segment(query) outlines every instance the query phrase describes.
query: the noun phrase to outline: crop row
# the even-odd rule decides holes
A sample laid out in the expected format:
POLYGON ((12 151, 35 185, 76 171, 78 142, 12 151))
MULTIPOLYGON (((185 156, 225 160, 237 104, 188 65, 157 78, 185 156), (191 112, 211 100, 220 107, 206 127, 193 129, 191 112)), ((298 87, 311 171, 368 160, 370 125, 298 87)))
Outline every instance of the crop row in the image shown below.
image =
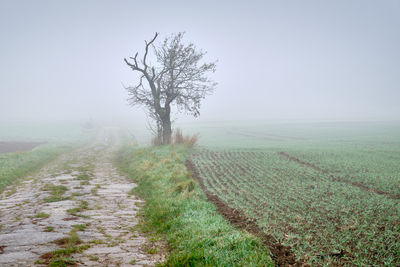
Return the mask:
POLYGON ((400 159, 400 155, 397 147, 390 149, 386 147, 369 147, 365 145, 361 148, 344 147, 338 146, 327 149, 324 147, 320 148, 298 149, 291 149, 289 154, 317 166, 335 176, 345 180, 349 180, 356 183, 360 183, 370 188, 396 196, 400 196, 400 169, 399 165, 400 159))
POLYGON ((335 262, 341 264, 347 263, 360 265, 375 264, 396 265, 400 264, 397 254, 400 248, 399 235, 400 230, 399 223, 400 205, 399 200, 390 198, 361 189, 339 181, 332 181, 331 174, 321 172, 308 166, 304 166, 279 155, 274 151, 265 150, 261 152, 247 151, 222 151, 200 150, 191 155, 190 159, 207 189, 233 208, 240 210, 248 217, 256 220, 258 224, 266 233, 271 234, 280 242, 291 247, 298 257, 305 261, 316 264, 335 262))

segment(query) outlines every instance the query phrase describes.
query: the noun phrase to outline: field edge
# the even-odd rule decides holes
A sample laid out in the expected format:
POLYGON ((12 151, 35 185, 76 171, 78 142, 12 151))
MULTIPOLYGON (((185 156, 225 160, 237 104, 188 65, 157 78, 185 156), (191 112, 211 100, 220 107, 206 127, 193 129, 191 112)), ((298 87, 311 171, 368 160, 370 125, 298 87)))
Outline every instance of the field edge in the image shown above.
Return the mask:
POLYGON ((245 231, 239 230, 230 224, 218 213, 217 209, 207 198, 199 185, 191 176, 185 165, 189 150, 187 147, 175 145, 155 147, 140 148, 125 145, 117 153, 115 162, 121 172, 138 184, 133 192, 146 201, 141 211, 144 219, 141 225, 141 229, 168 241, 169 249, 169 255, 166 261, 160 266, 274 266, 269 250, 264 246, 259 238, 245 231))

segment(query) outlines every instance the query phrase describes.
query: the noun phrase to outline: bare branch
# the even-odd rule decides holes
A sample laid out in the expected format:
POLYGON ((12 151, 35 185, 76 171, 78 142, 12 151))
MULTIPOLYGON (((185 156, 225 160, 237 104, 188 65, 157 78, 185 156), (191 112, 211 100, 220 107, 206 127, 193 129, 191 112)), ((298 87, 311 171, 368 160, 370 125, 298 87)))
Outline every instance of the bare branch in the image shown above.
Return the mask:
POLYGON ((149 48, 150 45, 154 42, 158 35, 158 33, 156 32, 154 37, 153 38, 150 42, 145 41, 146 46, 145 47, 145 53, 143 59, 144 70, 146 71, 148 67, 146 61, 147 56, 149 48))
POLYGON ((130 105, 141 105, 146 108, 148 117, 155 121, 156 127, 152 127, 153 130, 157 129, 157 135, 162 134, 163 143, 169 143, 171 132, 171 105, 175 105, 180 112, 186 112, 195 116, 200 115, 200 105, 201 101, 207 95, 213 92, 216 85, 207 75, 216 71, 216 62, 206 63, 200 63, 206 53, 198 49, 192 44, 183 44, 183 39, 184 33, 179 33, 168 37, 158 46, 153 45, 158 35, 157 31, 154 36, 149 42, 145 41, 145 52, 140 66, 137 58, 139 53, 129 59, 133 60, 131 61, 124 59, 126 63, 132 70, 140 73, 140 77, 136 86, 125 87, 129 94, 128 101, 130 105), (156 60, 156 65, 147 63, 150 45, 152 47, 156 60))

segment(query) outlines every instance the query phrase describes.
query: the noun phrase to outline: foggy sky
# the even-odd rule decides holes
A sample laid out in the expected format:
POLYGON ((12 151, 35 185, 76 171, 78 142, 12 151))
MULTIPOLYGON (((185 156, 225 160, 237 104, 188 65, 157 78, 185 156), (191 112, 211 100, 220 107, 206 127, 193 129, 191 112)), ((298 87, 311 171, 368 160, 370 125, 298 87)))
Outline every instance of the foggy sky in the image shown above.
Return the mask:
MULTIPOLYGON (((349 0, 339 1, 105 1, 36 1, 1 0, 0 5, 0 121, 35 119, 46 120, 99 118, 140 120, 144 113, 140 108, 136 109, 127 106, 127 94, 121 84, 130 85, 135 84, 135 76, 123 61, 124 57, 133 56, 136 51, 143 52, 144 40, 153 37, 155 30, 161 34, 159 41, 167 35, 186 30, 186 40, 195 43, 199 48, 208 51, 207 59, 212 60, 218 59, 217 71, 213 77, 219 84, 215 92, 202 103, 200 120, 262 120, 266 121, 287 120, 400 120, 400 1, 349 0)), ((184 122, 188 117, 180 116, 184 122)))

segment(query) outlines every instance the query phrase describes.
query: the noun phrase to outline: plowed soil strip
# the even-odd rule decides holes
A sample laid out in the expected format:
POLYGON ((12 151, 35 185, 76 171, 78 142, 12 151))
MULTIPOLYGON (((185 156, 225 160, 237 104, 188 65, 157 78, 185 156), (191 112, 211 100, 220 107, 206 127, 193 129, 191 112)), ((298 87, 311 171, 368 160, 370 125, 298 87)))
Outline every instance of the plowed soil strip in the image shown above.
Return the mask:
POLYGON ((194 165, 190 160, 186 160, 186 166, 189 171, 191 171, 205 193, 209 201, 215 204, 219 213, 232 224, 237 227, 245 230, 260 238, 265 246, 267 246, 272 254, 272 258, 278 266, 302 266, 303 262, 296 260, 295 254, 291 251, 290 247, 284 246, 280 244, 270 235, 265 234, 259 226, 254 222, 256 221, 250 219, 245 216, 239 211, 230 207, 217 196, 208 191, 204 184, 202 179, 194 165))
POLYGON ((42 144, 45 144, 45 142, 8 142, 0 141, 0 154, 3 153, 11 153, 19 151, 27 151, 31 150, 36 147, 42 144))
POLYGON ((343 182, 353 186, 355 186, 365 191, 372 192, 381 195, 383 195, 389 198, 394 199, 400 199, 400 194, 395 195, 378 189, 372 188, 369 187, 362 183, 353 181, 330 175, 328 171, 324 170, 313 164, 305 161, 300 160, 300 159, 289 154, 283 151, 277 153, 279 154, 279 155, 284 157, 291 161, 293 161, 301 165, 309 167, 315 170, 323 173, 329 175, 330 178, 334 181, 343 182))

